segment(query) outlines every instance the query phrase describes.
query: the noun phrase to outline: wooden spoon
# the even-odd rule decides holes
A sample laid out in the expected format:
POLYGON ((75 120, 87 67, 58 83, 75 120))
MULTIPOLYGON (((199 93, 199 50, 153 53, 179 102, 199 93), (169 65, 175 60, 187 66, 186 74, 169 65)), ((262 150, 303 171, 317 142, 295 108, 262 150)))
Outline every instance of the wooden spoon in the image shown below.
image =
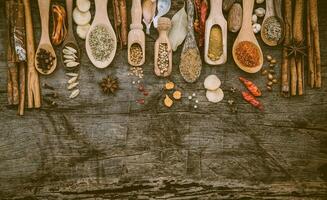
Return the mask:
MULTIPOLYGON (((227 59, 227 22, 224 17, 222 10, 222 4, 223 0, 211 0, 210 2, 211 8, 209 16, 207 20, 206 19, 205 34, 205 47, 204 56, 205 62, 211 65, 218 65, 226 63, 227 59), (221 42, 223 44, 216 44, 222 46, 222 54, 218 60, 213 60, 208 57, 210 41, 210 36, 212 29, 215 26, 219 26, 221 30, 221 37, 222 35, 221 42)), ((218 51, 220 50, 216 49, 214 50, 218 51)))
POLYGON ((131 29, 128 35, 128 61, 130 65, 135 66, 140 66, 144 64, 145 60, 145 33, 143 32, 142 17, 142 11, 141 0, 133 0, 132 3, 131 14, 132 20, 132 24, 130 25, 130 29, 131 29), (130 49, 133 44, 139 44, 142 50, 142 58, 140 62, 136 63, 132 61, 131 56, 130 49))
POLYGON ((107 4, 108 0, 95 0, 95 6, 96 10, 94 19, 88 33, 86 37, 86 51, 89 58, 95 67, 100 68, 106 68, 112 61, 115 55, 117 47, 117 39, 115 33, 111 24, 108 17, 107 8, 107 4), (113 48, 108 59, 104 61, 100 61, 95 58, 92 53, 92 51, 90 45, 90 35, 97 26, 105 27, 112 39, 114 41, 112 42, 113 48))
POLYGON ((275 0, 266 0, 266 13, 264 19, 262 23, 261 37, 264 43, 270 46, 274 46, 278 45, 279 41, 280 40, 274 40, 267 38, 267 34, 265 30, 265 28, 268 24, 267 23, 268 21, 273 19, 274 18, 278 20, 281 25, 282 27, 282 25, 279 18, 275 16, 274 1, 275 0))
POLYGON ((158 21, 158 27, 157 27, 159 34, 159 36, 155 43, 155 47, 154 60, 154 71, 157 76, 166 77, 170 75, 172 70, 172 51, 171 44, 168 37, 168 33, 171 27, 171 22, 169 18, 164 17, 160 17, 158 21), (166 70, 160 69, 159 67, 158 60, 160 55, 159 48, 160 44, 167 45, 167 52, 166 59, 168 59, 168 66, 166 70))
POLYGON ((282 14, 282 0, 274 0, 275 14, 279 21, 281 25, 282 29, 282 34, 280 40, 279 39, 278 44, 281 44, 283 41, 285 37, 285 24, 282 14))
POLYGON ((80 63, 80 50, 77 43, 75 38, 74 36, 72 18, 72 12, 73 0, 66 0, 66 6, 68 22, 68 30, 66 38, 64 42, 63 43, 61 51, 61 60, 64 61, 63 54, 62 50, 67 46, 71 47, 77 51, 77 53, 75 54, 77 57, 75 61, 79 63, 80 63))
POLYGON ((234 43, 232 51, 233 57, 235 62, 238 66, 241 69, 246 72, 251 73, 255 73, 259 71, 262 67, 263 63, 263 56, 262 51, 256 38, 253 32, 252 26, 251 23, 252 13, 254 4, 254 0, 243 0, 243 17, 242 26, 240 31, 234 43), (251 67, 246 66, 241 63, 237 58, 235 50, 239 43, 244 41, 246 41, 250 42, 255 45, 260 54, 259 59, 259 63, 257 66, 251 67))
POLYGON ((35 67, 39 73, 43 74, 44 75, 48 75, 52 73, 55 69, 57 65, 57 60, 55 52, 49 38, 49 17, 50 1, 52 0, 38 0, 38 4, 40 12, 41 24, 42 34, 41 32, 41 37, 38 48, 37 49, 35 59, 35 67), (49 52, 50 52, 54 59, 52 62, 53 63, 49 70, 45 71, 44 70, 39 68, 38 65, 37 55, 41 49, 43 49, 49 52))

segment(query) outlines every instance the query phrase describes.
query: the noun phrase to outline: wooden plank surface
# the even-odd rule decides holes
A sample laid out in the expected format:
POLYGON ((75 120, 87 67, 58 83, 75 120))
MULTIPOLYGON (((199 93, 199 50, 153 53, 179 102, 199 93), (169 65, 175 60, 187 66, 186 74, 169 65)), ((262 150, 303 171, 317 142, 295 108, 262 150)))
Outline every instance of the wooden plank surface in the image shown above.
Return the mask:
MULTIPOLYGON (((277 85, 272 93, 265 92, 261 100, 265 106, 265 110, 262 114, 247 104, 237 94, 238 114, 231 113, 226 103, 230 96, 229 88, 234 87, 244 89, 237 79, 239 75, 245 76, 264 88, 265 78, 258 74, 254 75, 245 74, 236 67, 231 58, 231 47, 236 35, 229 33, 229 62, 221 67, 204 66, 200 80, 193 84, 187 84, 182 80, 178 69, 180 50, 174 54, 173 74, 171 78, 183 92, 184 96, 181 102, 176 103, 172 109, 165 108, 162 104, 164 95, 162 88, 167 79, 156 78, 153 72, 153 46, 157 33, 152 29, 151 37, 147 37, 147 46, 144 84, 150 93, 143 106, 134 102, 143 97, 132 83, 133 79, 127 75, 129 69, 126 50, 118 50, 112 65, 108 69, 100 70, 92 66, 83 48, 80 84, 81 94, 76 100, 68 100, 69 93, 66 89, 66 79, 62 65, 50 76, 41 78, 42 83, 46 82, 55 87, 59 95, 57 108, 51 108, 45 104, 41 110, 27 110, 26 115, 18 118, 15 110, 6 106, 6 92, 5 31, 5 19, 4 12, 0 12, 0 187, 0 199, 284 199, 327 199, 327 66, 327 49, 323 47, 327 44, 327 1, 320 0, 319 15, 322 53, 322 66, 323 88, 319 90, 306 89, 304 97, 282 98, 277 85), (205 75, 216 74, 221 78, 226 97, 222 103, 214 104, 207 103, 202 85, 205 75), (120 89, 115 96, 104 96, 96 83, 107 74, 117 75, 120 82, 120 89), (199 109, 193 109, 193 104, 186 97, 195 92, 199 101, 199 109)), ((40 35, 40 22, 36 0, 32 0, 33 17, 37 41, 40 35)), ((281 53, 280 48, 272 48, 262 45, 264 54, 272 54, 280 61, 281 53)), ((184 3, 180 0, 174 0, 168 16, 171 17, 184 3)), ((0 1, 0 8, 4 10, 4 1, 0 1)), ((80 47, 84 47, 84 41, 79 40, 80 47)), ((50 92, 43 89, 43 95, 50 92)), ((112 15, 111 6, 108 12, 112 15)))

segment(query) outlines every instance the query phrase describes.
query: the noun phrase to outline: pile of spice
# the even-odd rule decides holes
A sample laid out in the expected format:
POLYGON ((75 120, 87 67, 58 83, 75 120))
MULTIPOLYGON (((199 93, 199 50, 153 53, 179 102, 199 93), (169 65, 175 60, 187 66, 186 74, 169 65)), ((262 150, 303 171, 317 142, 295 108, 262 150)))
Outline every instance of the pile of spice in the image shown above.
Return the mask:
POLYGON ((281 25, 279 21, 276 17, 270 17, 266 19, 264 25, 263 30, 262 30, 266 39, 273 41, 277 41, 277 42, 281 39, 282 35, 282 29, 281 25))
POLYGON ((210 60, 215 61, 219 60, 222 54, 223 54, 223 50, 222 31, 220 26, 216 25, 214 25, 211 29, 209 39, 209 43, 208 56, 210 60))
POLYGON ((135 76, 141 79, 144 77, 143 68, 141 67, 136 67, 132 66, 134 67, 130 67, 129 71, 128 76, 135 76))
POLYGON ((199 58, 199 53, 198 49, 194 48, 190 48, 186 50, 186 51, 182 53, 181 58, 181 62, 179 67, 180 69, 181 74, 185 80, 186 81, 191 83, 197 80, 197 79, 200 75, 202 67, 202 62, 200 56, 199 58))
POLYGON ((135 65, 139 65, 143 58, 143 52, 141 47, 140 44, 137 43, 133 43, 130 48, 130 58, 131 62, 135 64, 135 65))
POLYGON ((239 62, 243 65, 247 67, 255 67, 259 65, 260 63, 260 53, 257 46, 251 42, 249 41, 242 41, 236 46, 235 51, 236 57, 239 62))
POLYGON ((274 69, 276 65, 277 61, 271 55, 267 55, 267 60, 269 63, 269 69, 264 69, 262 70, 262 74, 263 76, 267 76, 267 81, 266 86, 268 91, 272 91, 273 87, 273 85, 278 83, 278 81, 275 77, 275 71, 274 69))
POLYGON ((166 43, 160 43, 159 46, 158 58, 157 62, 158 66, 159 69, 161 74, 163 74, 168 71, 169 64, 168 51, 168 44, 166 43))
POLYGON ((89 41, 90 46, 93 57, 98 61, 104 61, 108 60, 114 48, 114 41, 108 30, 105 26, 98 25, 92 30, 90 34, 89 41))
POLYGON ((38 52, 36 57, 37 61, 38 68, 42 70, 44 72, 46 72, 51 69, 52 66, 55 61, 56 58, 52 55, 50 51, 46 50, 47 49, 40 48, 40 50, 38 52))
POLYGON ((117 78, 109 75, 105 77, 100 81, 102 82, 99 82, 99 85, 103 93, 108 95, 110 94, 114 94, 119 88, 119 83, 117 78))

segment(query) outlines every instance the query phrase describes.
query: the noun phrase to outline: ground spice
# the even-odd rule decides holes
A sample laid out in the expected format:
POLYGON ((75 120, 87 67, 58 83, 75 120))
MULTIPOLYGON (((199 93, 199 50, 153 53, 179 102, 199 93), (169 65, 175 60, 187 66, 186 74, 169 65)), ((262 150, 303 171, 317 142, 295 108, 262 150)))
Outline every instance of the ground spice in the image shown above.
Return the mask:
POLYGON ((162 74, 168 71, 169 64, 168 45, 167 43, 160 43, 159 46, 158 58, 157 62, 158 66, 159 69, 161 74, 162 74))
POLYGON ((202 64, 201 60, 198 54, 198 50, 195 48, 189 48, 183 53, 182 53, 181 57, 180 70, 181 74, 186 81, 189 82, 194 82, 199 77, 201 72, 202 64))
POLYGON ((55 61, 55 57, 50 52, 45 49, 41 48, 37 54, 36 58, 38 62, 37 61, 38 68, 42 70, 43 72, 47 72, 51 67, 52 66, 54 61, 55 61))
POLYGON ((239 62, 243 65, 247 67, 255 67, 259 65, 260 60, 260 53, 256 45, 251 42, 247 41, 242 41, 236 46, 235 51, 236 57, 239 62))
POLYGON ((98 61, 104 61, 108 60, 110 56, 112 51, 113 51, 114 45, 113 43, 114 41, 108 30, 105 26, 98 25, 92 30, 90 34, 89 41, 90 46, 93 57, 98 61))
POLYGON ((276 17, 271 17, 267 18, 264 24, 263 31, 265 38, 272 41, 277 41, 277 42, 281 39, 282 35, 282 29, 281 25, 279 21, 276 17))
POLYGON ((142 49, 140 45, 141 44, 135 43, 131 45, 130 50, 130 56, 131 62, 137 65, 141 62, 143 58, 143 54, 142 49))
POLYGON ((211 29, 209 39, 209 43, 208 56, 210 60, 215 61, 219 60, 221 56, 223 53, 223 49, 222 32, 221 27, 217 25, 213 25, 211 29))

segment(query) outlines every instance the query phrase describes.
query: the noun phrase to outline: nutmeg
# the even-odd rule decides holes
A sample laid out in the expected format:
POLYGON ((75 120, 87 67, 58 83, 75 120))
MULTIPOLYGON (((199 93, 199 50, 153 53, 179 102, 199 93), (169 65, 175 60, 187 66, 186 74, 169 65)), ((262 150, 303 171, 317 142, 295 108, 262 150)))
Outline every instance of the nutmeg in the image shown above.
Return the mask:
POLYGON ((236 31, 237 33, 240 29, 242 24, 242 15, 243 17, 242 11, 243 13, 241 5, 238 3, 234 3, 236 4, 233 4, 229 12, 228 17, 228 30, 235 33, 236 31))
POLYGON ((231 9, 232 5, 237 1, 235 0, 223 0, 223 4, 222 8, 223 6, 223 11, 227 12, 231 9))

